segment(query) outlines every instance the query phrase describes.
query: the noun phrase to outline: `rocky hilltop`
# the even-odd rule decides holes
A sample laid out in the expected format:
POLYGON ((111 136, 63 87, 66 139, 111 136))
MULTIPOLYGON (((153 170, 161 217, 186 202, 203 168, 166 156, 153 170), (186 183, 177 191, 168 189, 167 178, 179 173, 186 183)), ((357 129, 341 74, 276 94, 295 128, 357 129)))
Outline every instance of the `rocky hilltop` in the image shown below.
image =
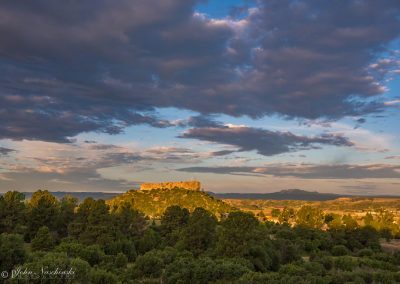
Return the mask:
POLYGON ((182 181, 180 182, 172 182, 152 183, 142 183, 140 187, 140 190, 144 190, 163 189, 171 189, 178 188, 187 190, 200 191, 201 189, 201 183, 198 181, 182 181))
POLYGON ((187 209, 192 212, 196 207, 201 207, 209 211, 218 217, 219 217, 234 210, 234 208, 226 203, 201 191, 184 189, 175 187, 169 190, 161 189, 160 188, 149 190, 132 190, 127 192, 107 201, 111 208, 117 208, 124 203, 128 203, 131 207, 140 211, 151 218, 160 218, 169 206, 177 205, 187 209))

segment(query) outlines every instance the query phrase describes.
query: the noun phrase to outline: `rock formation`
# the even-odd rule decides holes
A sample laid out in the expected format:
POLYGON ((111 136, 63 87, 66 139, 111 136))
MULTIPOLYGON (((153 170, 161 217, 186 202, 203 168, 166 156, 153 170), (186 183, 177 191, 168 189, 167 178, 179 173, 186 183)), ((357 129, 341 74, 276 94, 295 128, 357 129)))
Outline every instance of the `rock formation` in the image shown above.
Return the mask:
POLYGON ((201 190, 201 183, 198 181, 184 181, 182 182, 172 182, 152 183, 145 183, 141 184, 140 189, 141 190, 164 189, 167 189, 180 188, 188 190, 199 191, 201 190))

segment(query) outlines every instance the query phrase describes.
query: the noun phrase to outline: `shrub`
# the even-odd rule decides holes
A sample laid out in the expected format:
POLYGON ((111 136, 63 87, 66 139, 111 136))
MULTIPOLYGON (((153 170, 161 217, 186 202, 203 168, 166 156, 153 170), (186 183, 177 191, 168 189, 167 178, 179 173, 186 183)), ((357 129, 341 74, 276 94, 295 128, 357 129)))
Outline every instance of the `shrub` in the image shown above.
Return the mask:
POLYGON ((156 278, 160 276, 163 268, 164 268, 164 264, 163 260, 160 255, 160 254, 155 251, 151 251, 147 253, 138 257, 129 272, 133 278, 137 278, 146 277, 156 278))
POLYGON ((331 249, 332 255, 337 256, 342 256, 350 254, 350 252, 347 248, 346 246, 342 245, 337 245, 335 246, 331 249))
POLYGON ((121 268, 126 267, 126 266, 128 262, 128 258, 122 253, 118 253, 115 259, 115 265, 117 268, 121 268))
POLYGON ((336 268, 337 269, 345 271, 352 271, 357 265, 357 261, 355 260, 350 256, 339 256, 341 257, 337 257, 334 261, 334 264, 336 268))
POLYGON ((32 246, 32 250, 36 251, 38 250, 47 251, 51 250, 54 246, 54 240, 52 236, 49 231, 48 227, 44 226, 43 226, 37 231, 36 235, 32 241, 31 246, 32 246))
POLYGON ((329 270, 333 268, 333 258, 329 256, 316 256, 313 261, 313 262, 317 262, 323 265, 323 267, 327 270, 329 270))
POLYGON ((373 255, 374 254, 373 250, 366 248, 367 249, 362 249, 357 252, 357 256, 362 257, 369 257, 373 255))
POLYGON ((21 235, 4 233, 0 235, 0 271, 8 271, 14 267, 15 265, 23 263, 26 257, 26 253, 24 247, 23 239, 21 235))
POLYGON ((117 276, 110 272, 100 269, 92 269, 90 272, 89 277, 91 282, 89 283, 108 284, 113 284, 118 282, 118 280, 117 276))

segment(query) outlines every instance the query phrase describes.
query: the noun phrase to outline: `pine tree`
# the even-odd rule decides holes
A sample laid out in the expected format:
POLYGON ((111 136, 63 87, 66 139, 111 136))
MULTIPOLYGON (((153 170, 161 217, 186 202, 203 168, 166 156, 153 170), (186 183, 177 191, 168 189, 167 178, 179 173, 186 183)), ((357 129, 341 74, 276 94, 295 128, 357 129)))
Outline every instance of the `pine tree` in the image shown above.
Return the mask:
POLYGON ((35 238, 31 241, 32 250, 36 251, 40 250, 43 251, 47 251, 51 250, 54 246, 54 240, 51 234, 50 233, 49 228, 45 226, 42 226, 37 232, 35 238))

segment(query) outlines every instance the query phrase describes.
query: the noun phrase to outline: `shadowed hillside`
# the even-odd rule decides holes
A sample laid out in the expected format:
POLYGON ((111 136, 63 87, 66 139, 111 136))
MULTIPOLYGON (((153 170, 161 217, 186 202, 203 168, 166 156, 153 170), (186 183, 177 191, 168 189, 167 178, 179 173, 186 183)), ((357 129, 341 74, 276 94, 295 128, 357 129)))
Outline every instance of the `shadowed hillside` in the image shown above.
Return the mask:
POLYGON ((156 189, 143 191, 133 190, 129 191, 110 200, 108 202, 111 208, 125 202, 131 203, 132 207, 142 212, 147 216, 155 218, 160 217, 168 207, 175 205, 189 209, 189 211, 193 211, 196 207, 201 207, 209 211, 218 216, 224 213, 227 213, 233 210, 233 207, 222 201, 204 192, 182 189, 179 188, 169 189, 170 190, 156 189))

